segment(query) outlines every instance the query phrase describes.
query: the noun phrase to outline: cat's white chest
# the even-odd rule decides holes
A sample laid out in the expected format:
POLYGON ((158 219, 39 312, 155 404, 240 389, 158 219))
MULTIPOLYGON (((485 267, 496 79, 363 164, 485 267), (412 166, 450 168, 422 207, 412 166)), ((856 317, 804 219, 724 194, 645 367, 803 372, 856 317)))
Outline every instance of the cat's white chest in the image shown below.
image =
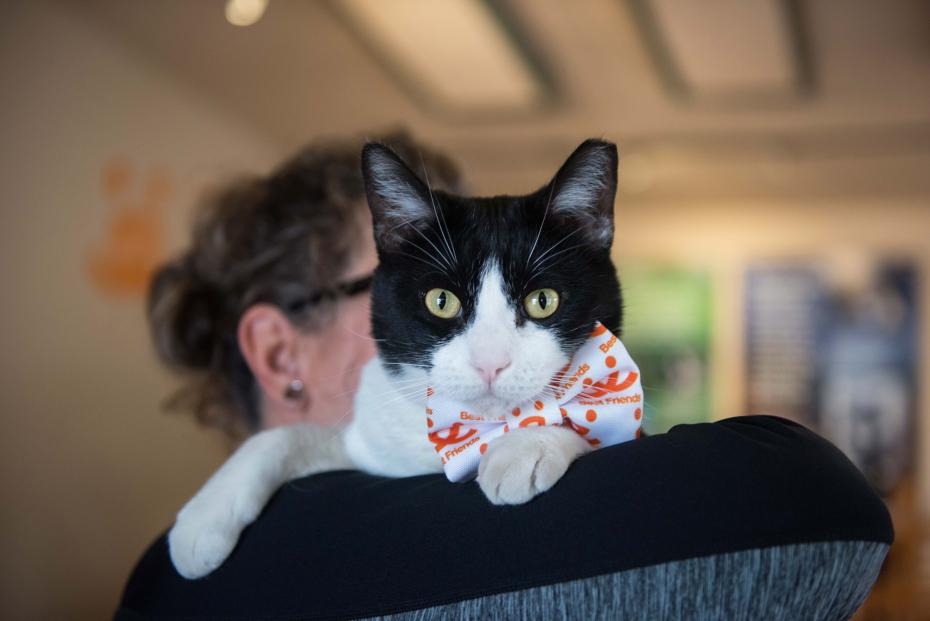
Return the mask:
POLYGON ((441 462, 427 436, 425 405, 426 379, 420 384, 408 380, 398 381, 390 376, 384 368, 379 357, 375 357, 363 369, 355 401, 354 417, 346 432, 345 445, 349 457, 358 468, 372 474, 395 477, 413 476, 443 471, 441 462))

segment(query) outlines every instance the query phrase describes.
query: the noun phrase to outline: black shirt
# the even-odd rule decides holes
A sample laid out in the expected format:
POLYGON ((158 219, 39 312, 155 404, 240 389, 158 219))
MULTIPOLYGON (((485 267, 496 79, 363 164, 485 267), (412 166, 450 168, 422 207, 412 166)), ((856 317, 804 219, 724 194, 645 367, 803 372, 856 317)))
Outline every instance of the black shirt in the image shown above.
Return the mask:
POLYGON ((203 579, 188 582, 173 570, 163 535, 145 553, 128 581, 117 616, 120 620, 162 615, 195 618, 333 618, 387 614, 671 561, 760 547, 807 542, 864 540, 891 543, 894 531, 886 508, 851 462, 834 446, 802 426, 771 416, 738 417, 715 423, 677 426, 667 433, 599 450, 579 459, 553 488, 524 506, 492 507, 474 483, 452 484, 442 474, 392 480, 351 471, 332 472, 293 481, 278 491, 257 521, 246 530, 227 563, 203 579))

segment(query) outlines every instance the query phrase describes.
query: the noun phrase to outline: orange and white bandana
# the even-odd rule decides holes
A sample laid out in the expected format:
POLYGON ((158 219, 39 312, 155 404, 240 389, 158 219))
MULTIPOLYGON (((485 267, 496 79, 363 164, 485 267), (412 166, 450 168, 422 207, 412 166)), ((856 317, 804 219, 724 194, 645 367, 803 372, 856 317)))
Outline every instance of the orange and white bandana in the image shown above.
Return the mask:
POLYGON ((519 427, 551 425, 566 425, 572 428, 595 448, 617 444, 638 438, 641 431, 643 396, 639 370, 619 338, 598 322, 592 333, 570 362, 551 382, 555 394, 515 407, 510 414, 497 417, 486 417, 469 411, 459 403, 427 389, 427 415, 428 437, 441 459, 447 478, 455 483, 475 477, 481 456, 491 441, 519 427))

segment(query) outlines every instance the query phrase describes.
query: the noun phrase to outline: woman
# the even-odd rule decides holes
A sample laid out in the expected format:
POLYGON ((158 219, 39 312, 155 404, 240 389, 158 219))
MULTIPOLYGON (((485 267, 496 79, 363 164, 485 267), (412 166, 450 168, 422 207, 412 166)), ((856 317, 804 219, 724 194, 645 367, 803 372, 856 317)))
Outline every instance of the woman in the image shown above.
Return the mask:
MULTIPOLYGON (((209 198, 199 213, 190 247, 183 256, 161 268, 153 280, 148 301, 148 314, 156 349, 163 362, 181 372, 187 385, 170 402, 176 408, 190 409, 202 423, 220 428, 237 439, 261 429, 307 421, 330 427, 348 422, 361 367, 375 354, 374 342, 369 335, 369 285, 377 260, 360 169, 361 139, 314 143, 266 176, 241 179, 209 198)), ((459 189, 459 174, 449 159, 419 145, 401 132, 380 138, 417 169, 425 168, 435 186, 452 191, 459 189)))

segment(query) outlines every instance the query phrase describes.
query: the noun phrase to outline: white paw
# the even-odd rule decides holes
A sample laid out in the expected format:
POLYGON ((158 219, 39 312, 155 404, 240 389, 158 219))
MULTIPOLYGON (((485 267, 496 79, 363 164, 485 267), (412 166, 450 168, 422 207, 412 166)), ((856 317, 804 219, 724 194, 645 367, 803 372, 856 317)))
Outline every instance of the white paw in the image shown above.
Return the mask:
POLYGON ((200 578, 212 572, 226 560, 234 548, 243 529, 255 519, 261 507, 249 507, 230 490, 210 488, 210 484, 198 494, 179 512, 175 523, 168 535, 169 554, 179 574, 188 579, 200 578))
POLYGON ((497 505, 522 504, 549 489, 561 478, 575 458, 588 450, 587 444, 574 432, 555 427, 516 430, 490 444, 479 465, 478 484, 490 502, 497 505))

